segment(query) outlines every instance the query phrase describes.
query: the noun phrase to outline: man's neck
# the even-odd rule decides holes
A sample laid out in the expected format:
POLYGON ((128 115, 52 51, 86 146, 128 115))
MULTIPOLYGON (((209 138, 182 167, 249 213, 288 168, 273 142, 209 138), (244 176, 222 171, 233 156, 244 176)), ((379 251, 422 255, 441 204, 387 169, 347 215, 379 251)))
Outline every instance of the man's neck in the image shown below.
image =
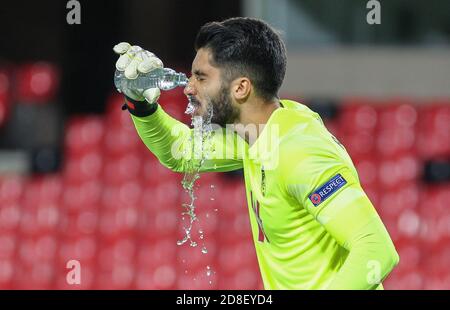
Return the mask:
POLYGON ((237 133, 242 138, 251 146, 253 145, 263 130, 273 112, 281 107, 278 99, 274 99, 273 101, 269 102, 258 101, 258 102, 243 105, 241 112, 239 121, 234 124, 234 129, 237 133))

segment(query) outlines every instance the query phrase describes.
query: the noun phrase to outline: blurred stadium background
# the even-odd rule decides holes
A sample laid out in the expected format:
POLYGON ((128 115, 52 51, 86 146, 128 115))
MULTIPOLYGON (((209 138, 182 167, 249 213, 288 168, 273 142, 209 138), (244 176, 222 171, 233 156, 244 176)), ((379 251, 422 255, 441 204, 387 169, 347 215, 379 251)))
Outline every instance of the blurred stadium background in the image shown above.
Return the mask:
MULTIPOLYGON (((81 1, 81 25, 67 25, 66 1, 9 1, 0 12, 1 45, 0 54, 0 289, 262 289, 252 242, 242 178, 239 173, 202 175, 197 191, 200 226, 204 231, 208 254, 202 254, 199 247, 177 246, 176 241, 181 239, 181 203, 187 199, 180 185, 181 176, 168 171, 145 148, 138 138, 128 115, 120 110, 122 99, 115 92, 112 81, 115 59, 111 48, 120 41, 133 42, 153 51, 170 67, 189 73, 194 53, 192 45, 196 32, 205 22, 233 16, 251 16, 263 18, 282 31, 288 47, 289 61, 283 97, 300 100, 321 114, 330 130, 343 142, 357 166, 363 185, 390 232, 401 258, 400 264, 384 283, 387 289, 450 289, 450 1, 381 1, 381 25, 367 25, 366 1, 287 0, 197 1, 81 1), (66 263, 74 258, 81 263, 81 285, 68 285, 66 263), (208 266, 214 271, 209 278, 206 274, 208 266)), ((187 103, 180 89, 163 94, 160 103, 171 115, 189 123, 184 111, 187 103)))

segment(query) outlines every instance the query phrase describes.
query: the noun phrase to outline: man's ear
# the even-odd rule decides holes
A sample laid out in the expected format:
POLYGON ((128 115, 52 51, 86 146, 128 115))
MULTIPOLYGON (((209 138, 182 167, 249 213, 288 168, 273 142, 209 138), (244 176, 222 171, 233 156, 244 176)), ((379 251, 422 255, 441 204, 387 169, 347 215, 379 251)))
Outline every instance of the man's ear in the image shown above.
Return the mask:
POLYGON ((231 86, 232 93, 235 99, 235 100, 239 101, 246 100, 249 96, 250 94, 252 89, 252 85, 250 80, 249 79, 245 77, 240 77, 242 78, 238 78, 232 82, 232 88, 231 86))

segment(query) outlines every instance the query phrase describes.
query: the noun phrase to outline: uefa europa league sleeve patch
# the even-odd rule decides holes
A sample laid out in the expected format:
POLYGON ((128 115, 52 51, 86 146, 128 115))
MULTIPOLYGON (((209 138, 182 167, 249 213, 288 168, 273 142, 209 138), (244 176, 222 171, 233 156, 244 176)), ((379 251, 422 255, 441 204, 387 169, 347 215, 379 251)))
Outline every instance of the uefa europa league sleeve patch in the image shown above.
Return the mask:
POLYGON ((317 207, 319 205, 324 201, 334 194, 337 191, 344 186, 347 182, 342 176, 341 174, 338 174, 332 178, 318 189, 309 196, 310 201, 314 204, 313 205, 317 207))

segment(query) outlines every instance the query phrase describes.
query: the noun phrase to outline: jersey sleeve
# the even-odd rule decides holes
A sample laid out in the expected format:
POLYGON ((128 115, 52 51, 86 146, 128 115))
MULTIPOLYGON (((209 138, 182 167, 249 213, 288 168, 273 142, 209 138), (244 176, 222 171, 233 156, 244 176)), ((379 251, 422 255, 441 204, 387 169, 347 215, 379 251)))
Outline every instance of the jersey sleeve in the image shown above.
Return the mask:
POLYGON ((295 154, 290 169, 285 169, 285 183, 287 192, 320 223, 337 242, 349 252, 345 261, 329 286, 328 289, 375 289, 390 272, 398 262, 398 255, 386 229, 371 202, 360 185, 356 172, 352 166, 330 152, 311 153, 303 149, 295 154))
POLYGON ((135 127, 139 136, 148 149, 153 153, 164 166, 176 172, 191 172, 199 170, 199 172, 222 172, 236 170, 242 168, 242 153, 245 146, 244 142, 237 134, 221 129, 212 130, 211 138, 207 140, 196 137, 196 132, 181 122, 171 117, 159 106, 157 110, 152 115, 144 117, 138 117, 131 115, 135 127))

